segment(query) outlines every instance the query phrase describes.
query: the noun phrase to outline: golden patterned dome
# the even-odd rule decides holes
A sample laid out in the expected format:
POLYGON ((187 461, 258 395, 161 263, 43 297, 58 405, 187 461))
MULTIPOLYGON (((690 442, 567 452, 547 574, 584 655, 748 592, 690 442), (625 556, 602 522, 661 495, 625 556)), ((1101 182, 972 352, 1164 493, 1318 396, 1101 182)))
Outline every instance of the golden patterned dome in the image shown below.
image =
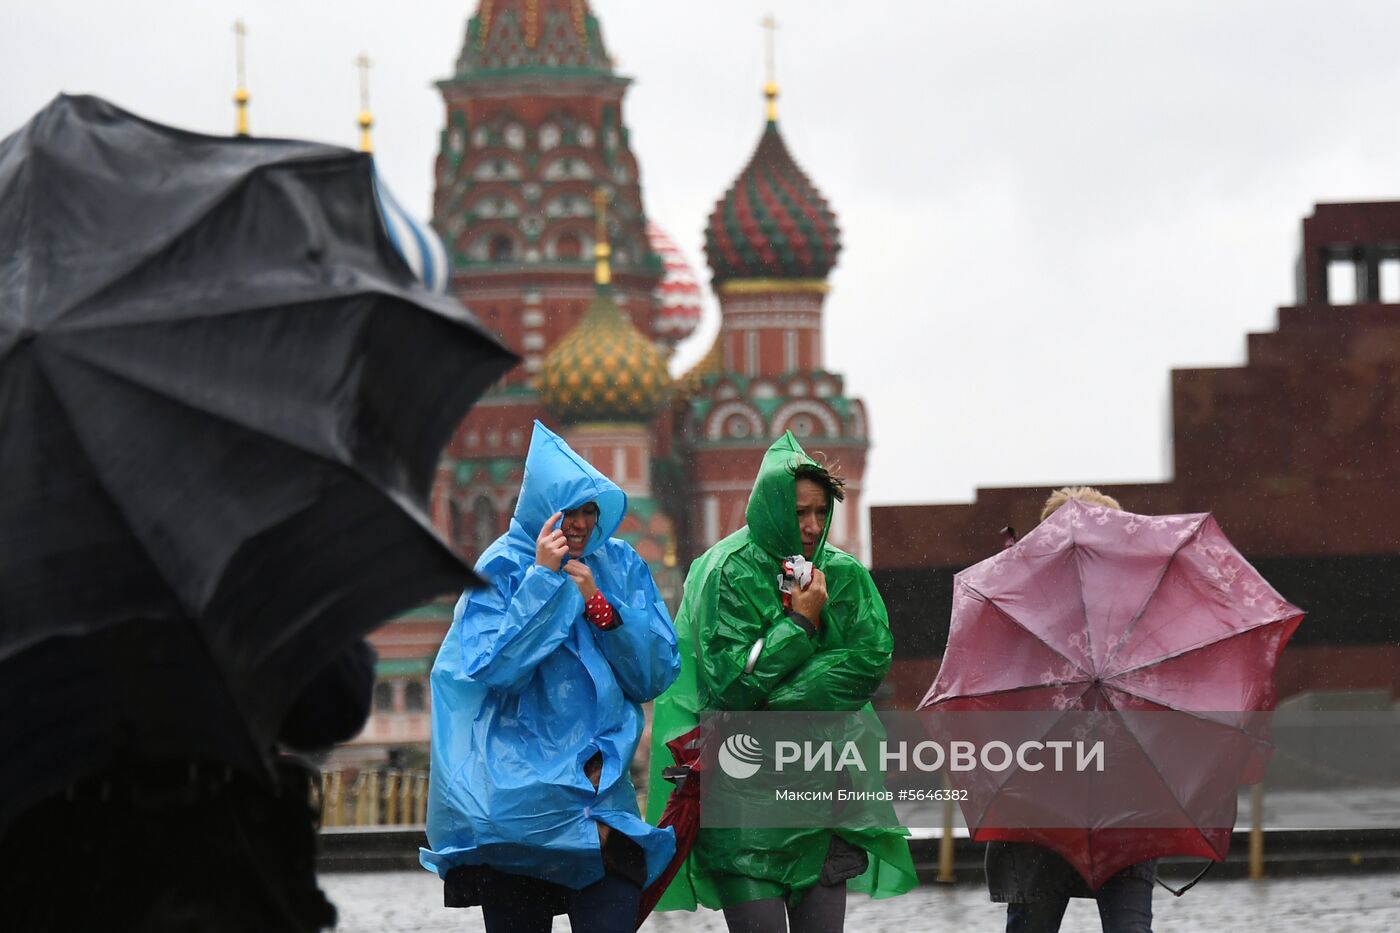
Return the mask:
POLYGON ((542 400, 563 423, 588 421, 648 422, 665 401, 670 382, 664 357, 618 308, 608 287, 601 284, 586 314, 577 327, 556 344, 546 356, 535 384, 542 400))

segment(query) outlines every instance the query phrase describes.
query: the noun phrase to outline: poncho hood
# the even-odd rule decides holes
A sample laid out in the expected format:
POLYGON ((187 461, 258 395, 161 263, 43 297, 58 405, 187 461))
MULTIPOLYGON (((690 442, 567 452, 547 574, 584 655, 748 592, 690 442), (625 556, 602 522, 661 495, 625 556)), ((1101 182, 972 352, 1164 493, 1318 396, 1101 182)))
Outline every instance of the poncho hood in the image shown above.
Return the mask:
POLYGON ((534 425, 530 446, 527 454, 522 485, 510 527, 509 539, 512 549, 522 549, 533 555, 536 541, 545 522, 554 512, 577 508, 592 500, 600 511, 593 536, 585 547, 584 556, 592 553, 611 537, 622 523, 627 507, 627 496, 618 486, 572 450, 565 441, 537 420, 534 425))
MULTIPOLYGON (((825 469, 804 451, 792 433, 788 431, 769 448, 764 456, 746 508, 746 522, 753 540, 772 556, 779 559, 803 553, 800 531, 796 514, 796 492, 794 470, 804 464, 825 469)), ((830 528, 831 516, 830 510, 813 558, 821 554, 830 528)))

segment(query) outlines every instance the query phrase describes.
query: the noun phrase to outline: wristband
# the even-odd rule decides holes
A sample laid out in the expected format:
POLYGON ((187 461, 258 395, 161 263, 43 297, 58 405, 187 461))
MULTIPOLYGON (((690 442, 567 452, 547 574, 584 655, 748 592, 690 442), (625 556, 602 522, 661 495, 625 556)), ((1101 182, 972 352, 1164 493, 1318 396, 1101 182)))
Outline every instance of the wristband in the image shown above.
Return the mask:
POLYGON ((615 611, 600 591, 598 591, 585 602, 584 613, 586 620, 602 631, 607 631, 617 627, 621 623, 615 611))
POLYGON ((819 633, 816 624, 801 613, 794 610, 789 610, 787 614, 790 619, 796 624, 810 637, 814 637, 819 633))

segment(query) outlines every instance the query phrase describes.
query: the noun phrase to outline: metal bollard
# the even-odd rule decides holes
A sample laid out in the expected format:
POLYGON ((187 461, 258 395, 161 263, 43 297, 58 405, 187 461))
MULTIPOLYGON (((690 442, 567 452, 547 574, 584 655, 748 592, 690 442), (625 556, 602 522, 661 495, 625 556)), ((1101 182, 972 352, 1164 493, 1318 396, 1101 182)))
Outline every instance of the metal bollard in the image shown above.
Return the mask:
MULTIPOLYGON (((944 801, 942 833, 939 846, 939 865, 936 881, 946 883, 951 883, 955 881, 954 864, 954 804, 951 798, 944 801)), ((950 789, 951 785, 948 775, 944 772, 944 787, 950 789)))
POLYGON ((334 825, 334 802, 333 797, 335 790, 333 783, 333 773, 322 768, 320 772, 321 789, 322 788, 320 804, 321 805, 320 824, 321 828, 334 825))
POLYGON ((331 825, 340 826, 345 825, 345 790, 343 778, 343 772, 337 768, 331 775, 331 789, 332 799, 329 809, 329 815, 332 821, 331 825))
POLYGON ((371 772, 368 776, 366 792, 367 818, 366 825, 380 825, 381 821, 380 794, 380 775, 376 772, 371 772))
POLYGON ((400 772, 396 771, 387 771, 384 778, 384 823, 388 825, 396 825, 399 821, 398 796, 397 792, 400 772))
POLYGON ((354 824, 358 826, 367 825, 369 821, 368 792, 368 773, 361 771, 352 785, 352 792, 354 796, 354 824))
POLYGON ((412 804, 413 779, 411 773, 406 771, 400 773, 400 783, 398 804, 399 824, 407 824, 413 822, 414 811, 412 804))
POLYGON ((427 773, 419 772, 415 781, 414 793, 415 797, 415 811, 416 817, 415 822, 419 824, 426 824, 428 785, 429 779, 427 773))
POLYGON ((1263 785, 1262 781, 1251 786, 1251 823, 1249 849, 1249 878, 1257 880, 1264 878, 1263 785))

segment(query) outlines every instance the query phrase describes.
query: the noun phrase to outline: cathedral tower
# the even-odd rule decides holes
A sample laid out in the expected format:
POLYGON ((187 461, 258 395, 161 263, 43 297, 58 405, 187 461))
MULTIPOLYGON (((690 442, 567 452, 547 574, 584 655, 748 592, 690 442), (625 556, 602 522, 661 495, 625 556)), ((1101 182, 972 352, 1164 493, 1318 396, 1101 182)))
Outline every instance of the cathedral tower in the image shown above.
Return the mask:
POLYGON ((755 153, 713 211, 706 230, 706 252, 721 305, 722 323, 715 347, 679 385, 690 397, 685 417, 693 489, 689 533, 694 550, 705 547, 742 525, 750 487, 763 450, 789 429, 809 452, 837 463, 847 482, 847 501, 834 504, 829 542, 863 558, 861 493, 869 433, 862 401, 845 396, 842 376, 825 368, 822 353, 822 316, 828 276, 840 249, 835 213, 789 152, 777 122, 777 84, 771 80, 766 86, 767 118, 755 153))
POLYGON ((465 556, 473 557, 507 526, 517 490, 533 418, 550 418, 536 391, 546 354, 582 321, 595 297, 593 255, 603 238, 610 242, 611 300, 621 316, 666 358, 672 346, 692 330, 660 311, 658 292, 664 266, 650 246, 637 165, 623 117, 623 99, 630 80, 615 73, 598 21, 584 0, 479 0, 452 77, 439 82, 447 113, 437 161, 433 223, 447 245, 452 271, 452 291, 523 360, 475 409, 455 434, 440 469, 435 495, 435 519, 465 556), (610 205, 604 238, 595 230, 593 196, 601 187, 610 205))

